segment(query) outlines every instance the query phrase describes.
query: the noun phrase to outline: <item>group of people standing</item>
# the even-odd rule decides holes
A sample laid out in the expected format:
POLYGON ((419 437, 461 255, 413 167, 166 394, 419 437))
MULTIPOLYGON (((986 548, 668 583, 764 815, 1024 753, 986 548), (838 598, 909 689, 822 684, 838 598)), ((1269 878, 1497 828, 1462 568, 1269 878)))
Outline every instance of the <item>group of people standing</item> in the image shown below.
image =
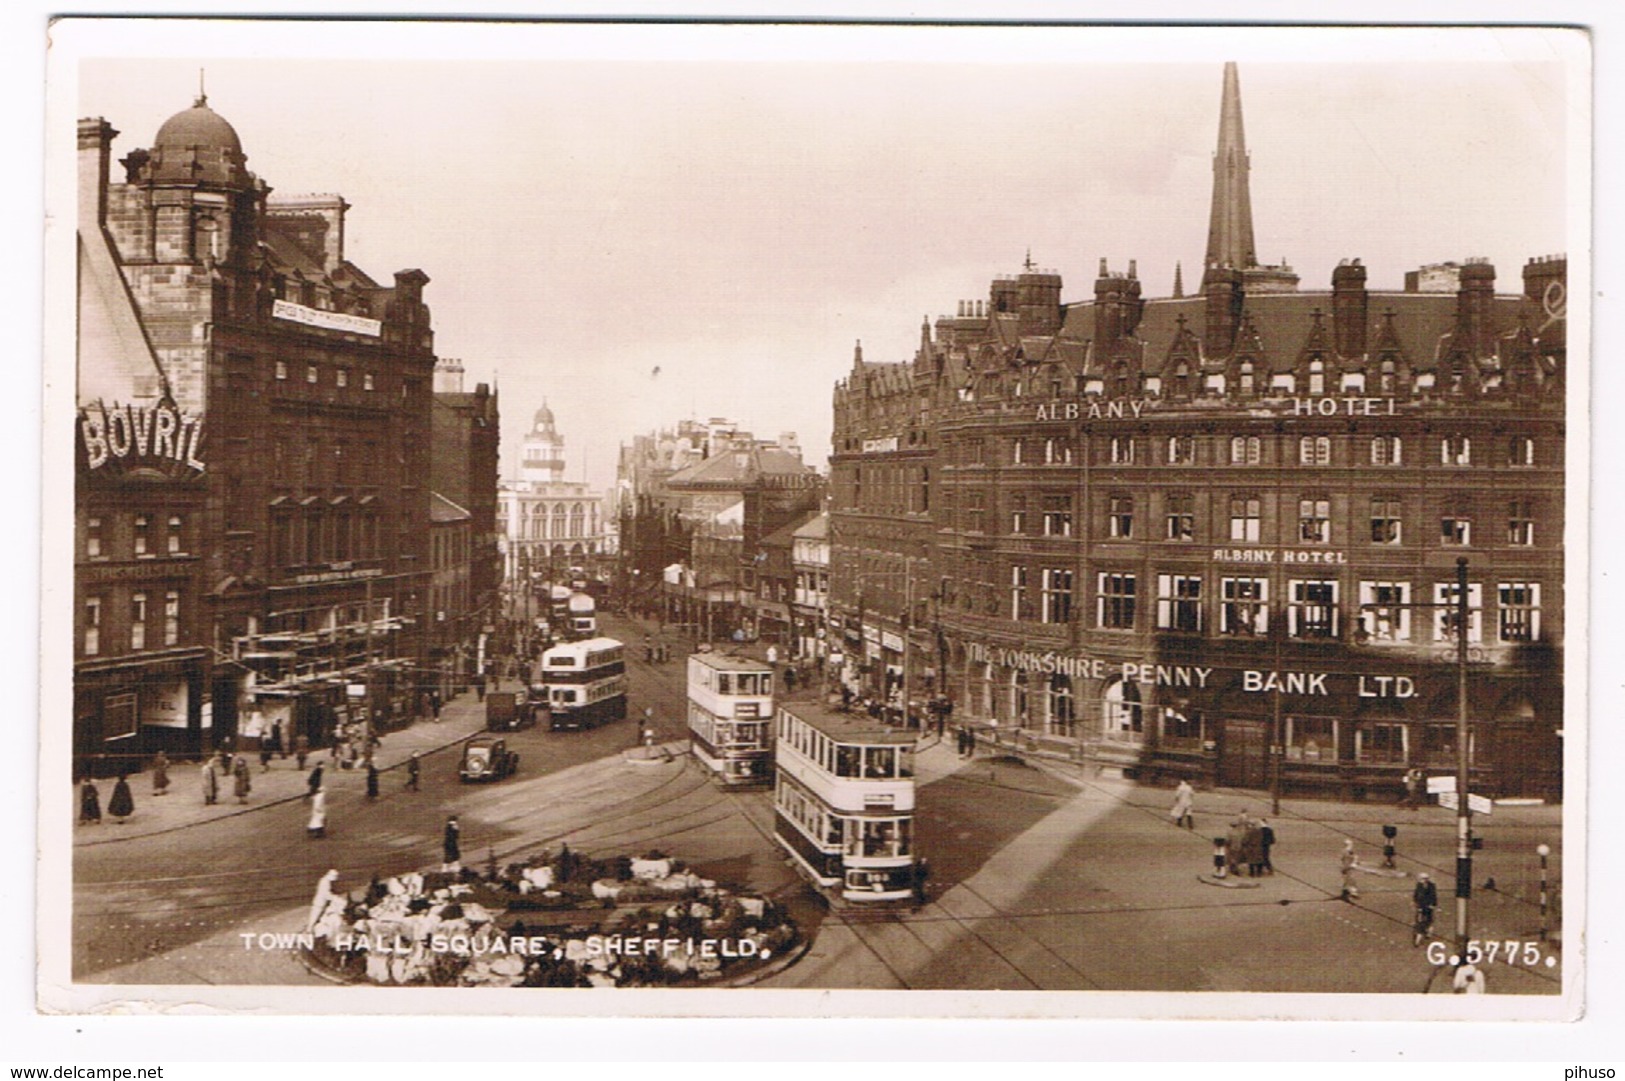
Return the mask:
POLYGON ((247 759, 223 748, 215 754, 204 759, 200 772, 202 793, 206 807, 217 803, 226 785, 231 785, 232 791, 240 804, 246 804, 252 789, 251 771, 247 759))

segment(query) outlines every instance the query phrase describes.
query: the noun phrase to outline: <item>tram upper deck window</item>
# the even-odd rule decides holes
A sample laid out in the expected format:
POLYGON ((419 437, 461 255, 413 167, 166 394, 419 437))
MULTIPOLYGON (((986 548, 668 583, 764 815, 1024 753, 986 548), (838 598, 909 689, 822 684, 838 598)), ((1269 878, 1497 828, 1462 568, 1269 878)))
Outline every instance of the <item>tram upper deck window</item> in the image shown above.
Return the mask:
POLYGON ((913 749, 909 747, 896 747, 898 766, 898 776, 905 778, 912 777, 914 773, 913 766, 913 749))
POLYGON ((734 688, 734 678, 732 673, 718 673, 717 680, 717 693, 726 695, 735 693, 734 688))
POLYGON ((835 776, 852 778, 859 777, 862 757, 862 748, 848 745, 837 745, 835 760, 835 776))
POLYGON ((896 757, 893 747, 869 747, 864 750, 865 762, 864 777, 871 779, 890 779, 896 775, 896 757))

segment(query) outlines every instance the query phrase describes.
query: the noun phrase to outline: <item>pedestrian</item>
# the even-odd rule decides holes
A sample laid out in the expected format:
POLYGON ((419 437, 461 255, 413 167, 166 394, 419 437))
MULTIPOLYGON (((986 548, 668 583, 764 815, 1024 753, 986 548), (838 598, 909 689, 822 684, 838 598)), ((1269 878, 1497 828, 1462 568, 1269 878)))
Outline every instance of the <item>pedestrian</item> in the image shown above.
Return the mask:
POLYGON ((273 756, 273 752, 268 738, 262 741, 259 751, 259 760, 262 767, 262 772, 268 772, 270 769, 270 763, 273 756))
POLYGON ((654 659, 654 649, 652 639, 646 635, 643 646, 644 663, 652 663, 654 659))
POLYGON ((327 814, 325 789, 317 786, 311 794, 311 811, 307 824, 307 837, 314 839, 326 837, 326 824, 327 814))
POLYGON ((278 720, 273 722, 270 735, 272 749, 281 759, 286 759, 287 753, 284 743, 282 722, 278 720))
POLYGON ((1246 846, 1248 827, 1246 814, 1244 810, 1231 821, 1227 835, 1227 850, 1229 857, 1228 871, 1234 875, 1239 874, 1242 865, 1246 863, 1246 846))
POLYGON ((376 800, 379 795, 379 773, 375 764, 369 757, 366 769, 366 795, 369 800, 376 800))
POLYGON ((1245 828, 1244 839, 1244 855, 1248 868, 1249 877, 1262 877, 1264 873, 1264 856, 1262 820, 1244 813, 1245 828))
POLYGON ((121 773, 115 785, 108 803, 108 813, 114 818, 117 823, 122 824, 134 811, 133 795, 125 775, 121 773))
POLYGON ((309 737, 301 732, 294 740, 296 767, 302 772, 305 768, 309 752, 309 737))
POLYGON ((483 702, 486 689, 486 677, 484 673, 479 673, 475 675, 474 683, 477 696, 477 701, 483 702))
POLYGON ((1418 874, 1417 883, 1413 891, 1413 902, 1415 907, 1414 946, 1420 946, 1429 935, 1438 903, 1438 891, 1428 872, 1423 871, 1418 874))
POLYGON ((776 665, 778 660, 778 652, 775 645, 770 644, 766 650, 766 660, 769 665, 776 665))
POLYGON ((916 904, 924 904, 927 898, 927 882, 929 875, 929 863, 924 857, 920 857, 914 865, 913 886, 913 895, 916 904))
POLYGON ((1419 807, 1422 797, 1422 789, 1424 782, 1424 774, 1420 769, 1412 768, 1405 775, 1404 781, 1405 787, 1404 806, 1410 809, 1419 807))
POLYGON ((234 784, 234 792, 240 804, 246 804, 251 790, 251 781, 250 768, 245 758, 238 756, 235 760, 233 772, 234 784))
POLYGON ((434 723, 439 723, 441 719, 441 714, 442 704, 441 695, 438 689, 430 690, 429 697, 429 702, 434 723))
POLYGON ((312 770, 307 780, 307 798, 313 797, 316 793, 322 789, 323 781, 323 766, 319 761, 312 770))
POLYGON ((966 753, 967 757, 974 758, 976 750, 977 738, 974 728, 968 727, 965 729, 966 737, 966 753))
POLYGON ((1454 994, 1483 994, 1486 990, 1484 974, 1473 963, 1469 961, 1463 964, 1458 969, 1452 981, 1452 989, 1454 994))
POLYGON ((1173 824, 1178 827, 1194 828, 1193 804, 1194 800, 1194 789, 1187 779, 1181 779, 1175 791, 1174 803, 1169 813, 1173 824))
POLYGON ((83 780, 79 790, 80 800, 80 813, 79 820, 80 824, 101 824, 101 813, 99 789, 91 777, 86 776, 83 780))
POLYGON ((1359 896, 1358 888, 1354 883, 1354 874, 1359 865, 1357 856, 1354 849, 1354 841, 1350 838, 1345 840, 1344 846, 1340 856, 1340 863, 1342 879, 1341 894, 1341 900, 1351 902, 1359 896))
POLYGON ((215 757, 208 757, 204 762, 201 768, 201 776, 202 790, 206 806, 215 804, 218 796, 219 780, 216 761, 215 757))
POLYGON ((155 756, 152 763, 153 779, 153 795, 158 796, 166 795, 170 782, 168 774, 169 762, 166 754, 161 749, 155 756))
POLYGON ((418 751, 412 751, 407 762, 407 778, 406 787, 412 791, 418 791, 420 778, 420 757, 418 751))
POLYGON ((460 828, 458 816, 454 814, 448 817, 444 830, 443 841, 443 871, 456 872, 460 870, 460 828))
POLYGON ((1271 851, 1276 839, 1273 829, 1266 819, 1261 816, 1257 820, 1260 832, 1260 843, 1262 862, 1262 872, 1271 875, 1275 873, 1272 862, 1271 851))
POLYGON ((794 694, 797 678, 796 670, 793 666, 787 668, 784 674, 784 680, 786 688, 787 694, 794 694))

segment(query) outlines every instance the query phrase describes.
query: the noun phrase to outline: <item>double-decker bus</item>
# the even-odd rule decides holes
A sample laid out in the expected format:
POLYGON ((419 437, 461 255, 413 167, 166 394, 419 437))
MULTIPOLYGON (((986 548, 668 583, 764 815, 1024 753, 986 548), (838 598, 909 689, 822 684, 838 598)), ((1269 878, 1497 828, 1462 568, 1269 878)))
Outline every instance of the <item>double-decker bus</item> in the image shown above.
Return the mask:
POLYGON ((688 718, 692 755, 724 785, 767 784, 772 780, 771 737, 773 718, 773 668, 761 661, 721 653, 703 652, 689 656, 687 676, 688 718))
POLYGON ((568 629, 566 637, 575 638, 592 638, 597 632, 596 612, 596 602, 589 594, 582 592, 572 592, 567 600, 568 616, 568 629))
POLYGON ((540 686, 538 698, 545 701, 549 711, 550 730, 570 730, 593 727, 606 721, 625 718, 627 682, 623 643, 612 638, 598 637, 555 645, 542 654, 533 683, 540 686))
POLYGON ((813 702, 797 702, 778 706, 775 739, 775 835, 797 867, 826 897, 852 903, 898 902, 913 897, 916 880, 916 858, 912 835, 915 795, 914 767, 915 737, 906 731, 890 728, 861 715, 840 713, 813 702))

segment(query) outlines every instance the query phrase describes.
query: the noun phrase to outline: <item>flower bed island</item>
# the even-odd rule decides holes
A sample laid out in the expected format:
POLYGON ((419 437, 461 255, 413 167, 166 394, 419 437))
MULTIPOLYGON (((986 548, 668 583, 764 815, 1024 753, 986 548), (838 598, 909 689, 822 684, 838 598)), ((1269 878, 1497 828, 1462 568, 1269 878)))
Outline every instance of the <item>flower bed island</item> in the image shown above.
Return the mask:
POLYGON ((661 853, 594 861, 566 848, 499 868, 407 874, 373 881, 362 891, 336 892, 337 871, 330 871, 319 884, 310 910, 306 953, 313 964, 338 979, 384 985, 516 987, 655 987, 711 984, 743 978, 786 956, 801 940, 797 929, 781 907, 769 900, 722 887, 661 853))

